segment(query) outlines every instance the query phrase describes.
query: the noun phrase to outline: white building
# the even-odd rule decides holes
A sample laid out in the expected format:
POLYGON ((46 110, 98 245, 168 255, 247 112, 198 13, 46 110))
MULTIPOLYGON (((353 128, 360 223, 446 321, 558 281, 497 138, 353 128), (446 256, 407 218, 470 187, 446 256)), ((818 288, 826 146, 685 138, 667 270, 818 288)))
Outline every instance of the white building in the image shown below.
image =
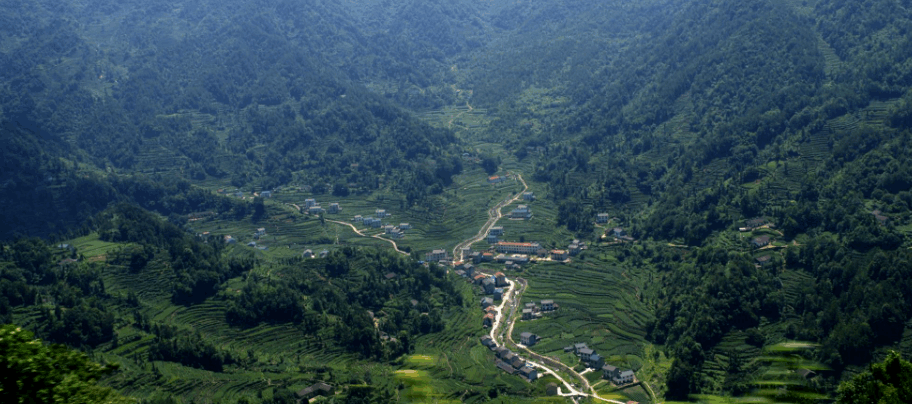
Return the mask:
POLYGON ((541 247, 539 243, 528 243, 506 242, 501 241, 495 244, 495 251, 502 253, 525 254, 535 254, 541 247))
POLYGON ((447 254, 445 250, 441 249, 436 249, 431 252, 427 253, 425 257, 427 262, 446 260, 447 258, 447 254))

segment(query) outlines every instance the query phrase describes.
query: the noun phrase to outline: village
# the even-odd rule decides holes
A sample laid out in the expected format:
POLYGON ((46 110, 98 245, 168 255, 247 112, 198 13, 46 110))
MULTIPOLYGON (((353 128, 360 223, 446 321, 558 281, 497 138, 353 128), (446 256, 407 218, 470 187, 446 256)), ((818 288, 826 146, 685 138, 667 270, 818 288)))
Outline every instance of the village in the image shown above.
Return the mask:
MULTIPOLYGON (((553 365, 561 362, 556 357, 546 358, 530 350, 546 338, 528 331, 519 333, 519 343, 513 343, 512 330, 516 322, 541 321, 561 309, 553 298, 527 302, 520 307, 522 289, 517 290, 516 285, 520 282, 524 285, 526 281, 520 278, 510 281, 505 273, 519 273, 527 266, 539 262, 554 262, 568 264, 588 249, 587 243, 575 238, 564 245, 547 248, 539 241, 525 241, 521 234, 518 241, 511 241, 509 226, 497 225, 500 207, 517 200, 521 202, 501 217, 510 221, 528 221, 534 218, 531 206, 537 198, 533 192, 525 190, 492 210, 498 215, 483 229, 483 234, 454 249, 453 257, 444 248, 437 248, 425 253, 419 264, 443 266, 472 285, 476 291, 483 314, 480 326, 490 332, 480 338, 481 344, 494 352, 492 366, 530 382, 534 381, 546 373, 557 374, 545 364, 553 365), (507 347, 507 341, 515 345, 516 352, 507 347), (476 250, 478 243, 488 245, 476 250), (491 270, 499 265, 503 270, 491 270)), ((355 214, 347 221, 327 219, 344 211, 339 202, 332 202, 325 207, 314 198, 306 198, 302 204, 288 204, 305 216, 347 225, 361 236, 387 239, 399 251, 394 240, 402 240, 412 227, 408 222, 395 223, 387 209, 375 208, 371 214, 355 214), (376 230, 368 235, 368 230, 376 230)), ((600 370, 602 379, 616 387, 623 387, 636 382, 634 371, 609 364, 602 356, 583 341, 564 348, 564 352, 573 353, 577 361, 573 366, 584 369, 576 375, 600 370)), ((248 247, 266 251, 269 238, 267 227, 258 227, 244 238, 248 247)), ((603 238, 612 238, 617 242, 635 242, 622 227, 605 228, 603 238)), ((554 384, 548 385, 548 393, 555 395, 589 395, 564 382, 567 392, 554 384)), ((301 258, 325 258, 330 252, 324 248, 318 253, 306 248, 301 254, 301 258)), ((592 219, 598 226, 617 221, 607 213, 599 213, 592 219)), ((514 177, 507 176, 493 176, 488 178, 488 184, 496 185, 514 177)), ((310 386, 311 391, 300 391, 299 396, 310 396, 327 386, 310 386)), ((223 243, 236 244, 238 240, 230 235, 224 235, 223 243)), ((254 197, 269 198, 273 196, 273 191, 262 191, 254 197)), ((245 198, 242 193, 234 193, 236 197, 245 198)))

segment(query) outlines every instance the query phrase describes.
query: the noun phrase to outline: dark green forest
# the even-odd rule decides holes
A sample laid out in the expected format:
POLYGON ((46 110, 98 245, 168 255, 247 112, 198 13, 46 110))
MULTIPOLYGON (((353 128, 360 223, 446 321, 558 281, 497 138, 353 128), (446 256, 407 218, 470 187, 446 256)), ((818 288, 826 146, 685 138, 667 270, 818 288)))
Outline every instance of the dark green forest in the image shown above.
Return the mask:
POLYGON ((318 198, 395 198, 403 211, 436 209, 457 194, 453 179, 477 168, 489 175, 519 169, 555 207, 552 224, 585 240, 597 240, 607 229, 595 223, 596 213, 610 213, 637 242, 617 248, 652 280, 643 300, 654 315, 645 337, 673 359, 662 390, 668 400, 687 400, 697 394, 740 396, 750 393, 758 362, 722 351, 725 339, 738 336, 758 350, 791 339, 817 344, 806 356, 827 369, 808 382, 810 389, 852 403, 858 397, 894 397, 906 393, 857 387, 884 374, 882 367, 901 367, 891 348, 909 357, 912 320, 910 233, 912 229, 912 10, 900 0, 764 0, 745 2, 709 0, 456 2, 215 1, 78 2, 8 0, 0 8, 0 323, 23 321, 40 339, 87 351, 119 343, 115 329, 129 326, 144 341, 143 362, 162 361, 217 373, 271 366, 204 334, 147 317, 151 291, 105 287, 113 272, 153 281, 156 295, 177 308, 219 307, 219 319, 236 334, 271 326, 291 327, 307 342, 359 360, 390 363, 414 350, 415 339, 444 333, 450 310, 471 304, 443 267, 418 265, 413 259, 368 247, 348 246, 332 250, 325 259, 270 258, 198 237, 187 219, 201 212, 222 222, 257 223, 280 208, 271 201, 227 197, 227 188, 249 193, 295 186, 318 198), (115 246, 102 261, 91 261, 59 243, 88 235, 115 246), (425 117, 451 106, 486 112, 484 125, 441 124, 425 117), (734 356, 721 378, 710 369, 716 355, 734 356))

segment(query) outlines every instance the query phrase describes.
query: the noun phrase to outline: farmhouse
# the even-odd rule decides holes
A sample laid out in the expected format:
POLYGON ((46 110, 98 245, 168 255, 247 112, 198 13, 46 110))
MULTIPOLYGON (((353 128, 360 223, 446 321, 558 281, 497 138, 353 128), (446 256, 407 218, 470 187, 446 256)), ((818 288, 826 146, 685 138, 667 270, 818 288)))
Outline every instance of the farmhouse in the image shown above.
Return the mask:
POLYGON ((312 215, 316 215, 321 214, 324 212, 323 208, 318 205, 314 205, 316 206, 312 206, 308 207, 308 213, 312 215))
POLYGON ((390 234, 397 229, 396 228, 396 227, 392 225, 386 225, 384 226, 383 227, 384 231, 386 234, 390 234))
POLYGON ((506 279, 505 274, 501 272, 497 272, 496 274, 495 272, 495 278, 496 286, 500 287, 507 286, 508 286, 508 283, 506 279))
POLYGON ((745 223, 746 227, 752 230, 760 227, 766 224, 767 220, 762 217, 758 217, 760 218, 754 218, 746 221, 745 223))
POLYGON ((596 353, 594 353, 589 357, 588 366, 594 369, 598 369, 602 368, 603 365, 604 367, 604 359, 600 357, 601 356, 596 353))
POLYGON ((358 223, 364 222, 363 221, 363 217, 361 215, 357 215, 353 217, 353 222, 358 223))
POLYGON ((515 374, 516 370, 509 364, 505 362, 499 360, 496 362, 496 366, 507 373, 511 375, 515 374))
POLYGON ((490 335, 485 335, 480 338, 482 345, 488 347, 488 348, 495 347, 496 343, 490 335))
POLYGON ((596 222, 599 223, 607 223, 610 219, 610 215, 607 213, 598 213, 597 215, 596 222))
POLYGON ((314 256, 314 255, 313 251, 309 249, 305 249, 302 254, 302 257, 305 258, 313 258, 314 256))
POLYGON ((481 299, 481 303, 482 309, 484 309, 492 305, 493 305, 493 299, 490 297, 484 297, 481 299))
POLYGON ((504 234, 504 230, 502 226, 495 226, 490 228, 489 234, 492 235, 499 236, 504 234))
POLYGON ((524 192, 522 195, 523 200, 530 201, 530 202, 535 200, 535 196, 533 192, 524 192))
POLYGON ((317 206, 315 199, 310 198, 305 200, 305 208, 309 208, 315 206, 317 206))
POLYGON ((527 378, 530 382, 535 380, 538 378, 538 374, 536 370, 533 368, 529 366, 523 366, 519 371, 519 372, 523 377, 527 378))
POLYGON ((375 215, 379 218, 385 218, 389 216, 389 214, 383 209, 378 209, 375 211, 375 215))
POLYGON ((497 357, 502 359, 503 358, 507 355, 511 353, 512 353, 509 349, 503 346, 501 346, 496 348, 495 347, 494 351, 497 357))
POLYGON ((329 207, 328 213, 335 214, 336 214, 342 211, 341 210, 339 203, 331 203, 329 207))
POLYGON ((258 228, 255 234, 257 237, 266 235, 266 229, 264 228, 258 228))
POLYGON ((482 285, 485 294, 493 294, 494 292, 495 287, 496 283, 494 279, 492 278, 486 278, 482 281, 482 285))
POLYGON ((566 250, 551 250, 550 255, 551 255, 551 259, 557 261, 564 261, 568 259, 569 257, 569 252, 566 250))
POLYGON ((328 395, 333 393, 334 388, 330 385, 323 382, 319 382, 299 391, 296 393, 299 399, 309 399, 318 395, 328 395))
POLYGON ((401 231, 409 230, 412 228, 410 224, 408 223, 400 223, 399 228, 401 231))
POLYGON ((756 248, 760 248, 766 246, 770 244, 770 237, 768 236, 761 236, 754 238, 751 242, 752 246, 756 248))
POLYGON ((526 364, 526 362, 523 358, 518 355, 514 355, 512 359, 511 358, 510 363, 514 368, 519 369, 523 368, 526 364))
POLYGON ((634 374, 633 370, 623 370, 611 365, 602 365, 603 378, 610 380, 616 384, 616 385, 620 385, 633 382, 634 374))
POLYGON ((544 311, 551 311, 555 310, 555 305, 553 300, 541 300, 541 310, 544 311))
POLYGON ((493 298, 497 301, 502 300, 503 296, 503 292, 504 292, 503 288, 496 288, 495 287, 493 295, 494 294, 493 298))
POLYGON ((224 242, 227 244, 233 244, 237 243, 237 240, 232 237, 233 236, 227 235, 225 236, 224 237, 224 242))
POLYGON ((495 246, 495 251, 502 253, 531 254, 533 254, 542 247, 537 243, 528 243, 506 242, 498 242, 495 246))
POLYGON ((441 249, 436 249, 426 254, 426 261, 430 262, 434 262, 444 260, 447 258, 447 254, 445 250, 441 249))
POLYGON ((612 229, 613 236, 618 238, 623 237, 627 235, 626 231, 622 228, 620 227, 616 227, 612 229))
POLYGON ((488 183, 491 184, 496 184, 501 183, 507 180, 507 178, 503 176, 498 176, 494 176, 488 177, 488 183))
POLYGON ((589 362, 592 355, 596 352, 590 348, 586 347, 588 348, 579 349, 578 351, 581 361, 585 362, 589 362))
POLYGON ((473 278, 473 283, 477 285, 481 285, 481 284, 485 279, 489 279, 488 278, 486 275, 482 274, 478 273, 480 274, 476 274, 473 278))
POLYGON ((489 313, 484 316, 483 321, 483 326, 485 327, 489 327, 493 326, 494 319, 494 315, 493 313, 489 313))
POLYGON ((588 347, 586 343, 577 343, 573 345, 573 350, 575 354, 579 355, 581 350, 586 349, 588 349, 588 347))
POLYGON ((267 190, 260 192, 260 197, 265 198, 271 198, 272 196, 272 191, 267 190))
POLYGON ((522 312, 522 319, 525 320, 532 320, 533 318, 533 310, 529 309, 523 309, 522 312))
POLYGON ((531 218, 532 214, 530 210, 527 205, 519 205, 514 209, 510 213, 510 217, 514 219, 527 219, 531 218))
POLYGON ((521 333, 521 343, 524 345, 528 346, 532 346, 536 344, 538 337, 534 334, 530 332, 525 332, 521 333))
POLYGON ((498 236, 493 234, 491 234, 489 233, 486 237, 486 242, 493 244, 497 243, 499 240, 498 236))

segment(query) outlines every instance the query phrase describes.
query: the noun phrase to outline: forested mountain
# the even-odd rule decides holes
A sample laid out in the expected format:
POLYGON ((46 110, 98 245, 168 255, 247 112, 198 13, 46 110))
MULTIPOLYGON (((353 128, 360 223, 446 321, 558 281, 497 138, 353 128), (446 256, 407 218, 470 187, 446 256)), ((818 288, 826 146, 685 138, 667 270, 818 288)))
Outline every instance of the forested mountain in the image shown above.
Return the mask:
MULTIPOLYGON (((261 263, 185 234, 188 214, 205 211, 225 221, 242 222, 264 213, 263 201, 233 200, 210 192, 220 186, 255 192, 294 184, 316 195, 371 197, 384 191, 402 195, 401 209, 444 205, 443 197, 458 195, 452 184, 479 149, 495 143, 504 156, 478 155, 490 174, 502 160, 522 169, 555 207, 554 224, 583 238, 601 240, 594 215, 609 212, 640 244, 624 248, 655 281, 643 293, 653 315, 646 337, 675 359, 666 377, 667 398, 683 399, 694 393, 744 394, 753 368, 748 357, 727 360, 726 377, 716 367, 726 339, 739 338, 756 347, 792 338, 820 344, 812 358, 830 369, 814 382, 820 391, 834 391, 837 383, 892 348, 911 351, 910 236, 912 229, 912 10, 901 0, 762 0, 747 2, 704 0, 470 2, 461 0, 340 2, 326 0, 85 2, 6 0, 0 5, 0 237, 9 241, 0 253, 5 301, 0 301, 0 317, 10 321, 17 307, 30 307, 39 336, 80 348, 113 341, 111 303, 137 306, 137 300, 107 294, 98 265, 54 266, 61 254, 27 235, 62 239, 88 234, 125 247, 112 256, 116 266, 143 268, 153 258, 168 272, 168 302, 177 305, 224 304, 221 321, 240 330, 267 324, 290 324, 305 335, 341 339, 349 354, 390 361, 409 347, 378 342, 370 328, 392 335, 426 335, 442 330, 441 305, 465 306, 444 273, 372 251, 340 249, 319 265, 291 259, 261 263), (449 107, 486 114, 484 123, 465 131, 455 117, 443 125, 420 119, 449 107), (269 265, 288 276, 259 278, 250 269, 269 265), (372 325, 366 311, 386 310, 388 322, 372 325), (404 277, 400 284, 380 279, 388 271, 404 277), (39 299, 58 310, 34 310, 39 299)), ((153 358, 212 370, 243 363, 195 334, 178 338, 173 329, 136 318, 137 328, 154 339, 153 358)))

